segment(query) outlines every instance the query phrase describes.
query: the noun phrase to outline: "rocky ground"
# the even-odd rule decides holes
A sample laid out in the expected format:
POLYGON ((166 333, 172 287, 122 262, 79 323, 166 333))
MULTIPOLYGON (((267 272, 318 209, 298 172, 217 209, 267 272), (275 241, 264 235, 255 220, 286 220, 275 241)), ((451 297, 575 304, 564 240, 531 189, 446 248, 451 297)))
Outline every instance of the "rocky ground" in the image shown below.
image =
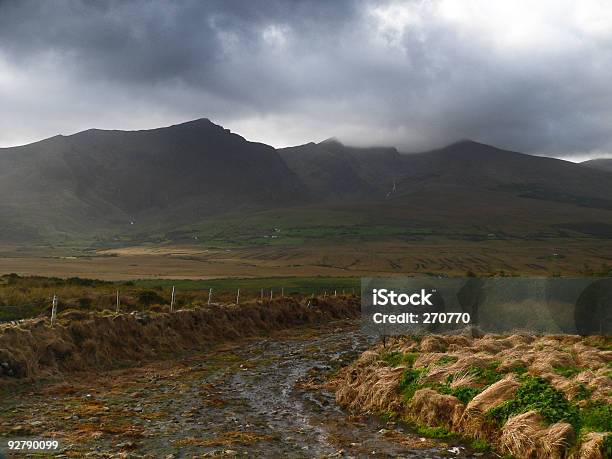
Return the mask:
MULTIPOLYGON (((327 380, 337 369, 353 360, 374 341, 359 332, 354 321, 341 321, 318 327, 298 327, 257 338, 242 339, 174 360, 168 360, 105 372, 87 372, 65 375, 31 385, 5 386, 1 395, 0 420, 0 439, 55 438, 61 443, 55 457, 149 457, 160 458, 235 456, 264 457, 469 457, 475 452, 455 440, 431 440, 392 421, 363 415, 349 415, 336 404, 327 380)), ((6 454, 10 457, 23 457, 25 454, 6 454)))

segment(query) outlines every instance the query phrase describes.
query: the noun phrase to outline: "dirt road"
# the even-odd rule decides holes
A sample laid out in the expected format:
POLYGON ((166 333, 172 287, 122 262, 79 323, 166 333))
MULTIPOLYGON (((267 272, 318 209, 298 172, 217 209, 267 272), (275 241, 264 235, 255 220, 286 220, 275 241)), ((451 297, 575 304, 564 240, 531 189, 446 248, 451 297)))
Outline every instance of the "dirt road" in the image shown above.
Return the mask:
MULTIPOLYGON (((0 438, 57 438, 61 445, 57 455, 65 457, 140 457, 171 458, 228 456, 275 457, 470 457, 469 452, 459 444, 421 438, 394 424, 386 424, 377 419, 349 416, 336 405, 332 394, 323 387, 323 382, 335 369, 351 360, 371 343, 371 339, 361 334, 353 322, 342 322, 321 327, 292 329, 265 337, 222 346, 173 361, 169 360, 100 374, 80 374, 61 381, 48 382, 3 392, 0 413, 0 438)), ((12 452, 8 457, 24 457, 12 452)))

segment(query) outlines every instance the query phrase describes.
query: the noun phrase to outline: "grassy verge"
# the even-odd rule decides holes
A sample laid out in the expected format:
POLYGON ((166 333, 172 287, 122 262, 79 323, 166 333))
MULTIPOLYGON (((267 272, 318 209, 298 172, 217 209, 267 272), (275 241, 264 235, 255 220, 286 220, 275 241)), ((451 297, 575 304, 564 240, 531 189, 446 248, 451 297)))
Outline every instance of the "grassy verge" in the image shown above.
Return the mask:
POLYGON ((116 310, 118 291, 119 293, 120 310, 124 311, 157 309, 170 303, 172 288, 176 288, 176 299, 175 306, 179 308, 189 308, 208 303, 208 294, 212 288, 212 302, 235 302, 238 288, 241 302, 259 299, 263 293, 265 299, 269 299, 271 291, 274 298, 278 298, 282 293, 286 296, 326 296, 359 293, 360 289, 359 278, 346 277, 283 277, 261 278, 238 278, 203 280, 168 280, 160 279, 120 282, 109 282, 75 277, 66 279, 41 277, 21 277, 14 274, 0 276, 0 322, 49 315, 53 295, 57 295, 59 300, 58 312, 69 310, 92 311, 116 310))

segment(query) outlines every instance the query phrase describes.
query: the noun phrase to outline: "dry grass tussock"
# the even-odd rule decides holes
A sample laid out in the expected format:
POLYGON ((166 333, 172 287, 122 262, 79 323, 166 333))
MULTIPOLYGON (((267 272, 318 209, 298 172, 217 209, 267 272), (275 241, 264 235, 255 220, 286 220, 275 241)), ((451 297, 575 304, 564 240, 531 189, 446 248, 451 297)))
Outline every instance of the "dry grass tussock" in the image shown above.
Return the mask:
POLYGON ((401 401, 398 392, 399 379, 404 369, 403 367, 393 368, 377 365, 372 365, 362 362, 361 371, 353 369, 346 372, 336 379, 336 397, 341 404, 355 411, 361 411, 371 413, 378 413, 384 411, 395 411, 401 407, 401 401))
POLYGON ((224 341, 255 335, 266 331, 285 328, 295 325, 314 323, 355 316, 359 310, 358 298, 353 297, 332 297, 324 300, 316 298, 309 302, 287 298, 264 302, 254 302, 238 305, 215 305, 189 310, 180 310, 173 313, 161 312, 122 314, 75 312, 60 315, 55 327, 51 327, 48 319, 35 319, 16 326, 6 327, 0 330, 0 381, 9 382, 18 378, 37 378, 64 372, 83 370, 90 368, 107 368, 162 357, 224 341))

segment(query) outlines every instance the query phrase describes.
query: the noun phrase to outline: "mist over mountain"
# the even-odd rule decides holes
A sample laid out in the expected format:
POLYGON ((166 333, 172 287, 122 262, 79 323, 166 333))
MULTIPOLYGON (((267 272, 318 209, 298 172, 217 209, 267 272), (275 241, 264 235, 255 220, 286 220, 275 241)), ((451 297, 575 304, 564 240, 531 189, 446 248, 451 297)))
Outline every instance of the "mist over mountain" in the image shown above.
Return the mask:
POLYGON ((278 150, 290 169, 294 171, 309 188, 312 194, 320 198, 331 199, 381 198, 392 189, 395 177, 401 176, 405 161, 395 148, 387 147, 361 148, 349 147, 332 138, 319 143, 310 143, 300 146, 285 148, 278 150))
POLYGON ((0 241, 20 241, 101 237, 130 230, 145 234, 163 229, 194 224, 221 214, 304 206, 321 206, 341 202, 350 203, 353 209, 359 209, 361 203, 379 202, 385 206, 427 201, 428 196, 449 196, 446 206, 452 206, 460 196, 495 196, 495 207, 503 206, 506 195, 516 208, 516 198, 522 198, 526 209, 535 200, 586 208, 612 210, 612 175, 600 161, 582 165, 560 160, 517 153, 470 141, 461 141, 436 150, 415 154, 402 154, 392 147, 357 148, 344 145, 335 139, 276 150, 264 144, 251 142, 205 119, 198 120, 163 128, 139 131, 113 131, 92 129, 68 136, 58 136, 25 146, 0 149, 0 241))

